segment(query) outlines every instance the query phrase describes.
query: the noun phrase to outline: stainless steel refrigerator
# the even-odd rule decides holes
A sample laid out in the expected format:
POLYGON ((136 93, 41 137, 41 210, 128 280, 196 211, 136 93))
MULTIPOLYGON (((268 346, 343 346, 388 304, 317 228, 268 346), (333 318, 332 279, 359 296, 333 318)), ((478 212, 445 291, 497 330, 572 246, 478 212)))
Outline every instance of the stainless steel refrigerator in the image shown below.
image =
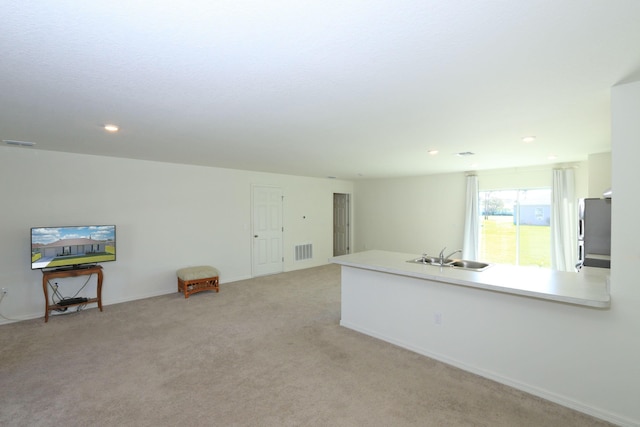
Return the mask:
POLYGON ((611 242, 611 208, 612 198, 601 199, 597 198, 586 198, 579 201, 579 208, 578 253, 579 257, 578 264, 578 268, 585 266, 606 268, 610 268, 611 242))

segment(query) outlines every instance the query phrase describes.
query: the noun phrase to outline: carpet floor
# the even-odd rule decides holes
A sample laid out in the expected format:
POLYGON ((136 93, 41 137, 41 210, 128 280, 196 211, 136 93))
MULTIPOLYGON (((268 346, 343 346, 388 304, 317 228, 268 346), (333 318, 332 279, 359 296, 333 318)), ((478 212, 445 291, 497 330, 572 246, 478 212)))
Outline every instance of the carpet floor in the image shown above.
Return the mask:
POLYGON ((605 422, 340 326, 340 269, 335 264, 220 285, 220 293, 201 292, 186 299, 179 293, 106 306, 101 314, 95 307, 71 314, 52 316, 46 324, 42 318, 0 326, 0 425, 9 426, 389 426, 606 426, 605 422))

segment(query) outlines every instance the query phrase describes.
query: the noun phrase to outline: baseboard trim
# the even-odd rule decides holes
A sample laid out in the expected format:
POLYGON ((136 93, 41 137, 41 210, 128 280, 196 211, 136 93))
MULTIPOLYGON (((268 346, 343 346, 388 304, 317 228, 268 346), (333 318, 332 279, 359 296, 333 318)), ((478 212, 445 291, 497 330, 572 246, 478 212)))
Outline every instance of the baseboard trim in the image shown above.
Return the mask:
MULTIPOLYGON (((164 289, 139 295, 128 296, 123 298, 111 299, 103 299, 103 307, 128 302, 165 295, 173 293, 177 293, 177 284, 169 289, 164 289)), ((9 324, 23 321, 36 319, 45 317, 43 311, 36 312, 14 316, 10 316, 10 318, 6 318, 0 317, 0 325, 9 324)), ((239 281, 251 279, 251 276, 240 276, 232 278, 220 282, 221 285, 228 284, 239 281)), ((88 309, 97 308, 94 302, 88 309)), ((52 312, 49 317, 54 317, 58 315, 52 312)))
POLYGON ((499 374, 495 372, 479 368, 441 354, 408 344, 404 342, 367 329, 346 321, 340 320, 340 326, 341 326, 386 342, 447 364, 497 382, 569 408, 620 426, 631 427, 639 425, 635 421, 612 413, 604 410, 586 405, 567 396, 562 395, 543 389, 531 385, 499 374))

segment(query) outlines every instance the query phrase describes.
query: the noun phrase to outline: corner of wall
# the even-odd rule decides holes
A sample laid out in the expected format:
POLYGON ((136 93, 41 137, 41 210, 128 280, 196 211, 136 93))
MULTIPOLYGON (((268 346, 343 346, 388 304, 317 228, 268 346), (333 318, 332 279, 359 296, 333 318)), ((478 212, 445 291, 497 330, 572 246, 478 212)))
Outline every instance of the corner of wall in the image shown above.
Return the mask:
POLYGON ((602 197, 604 191, 611 188, 612 177, 611 172, 611 152, 607 152, 603 153, 597 153, 589 155, 588 160, 588 197, 598 198, 602 197))

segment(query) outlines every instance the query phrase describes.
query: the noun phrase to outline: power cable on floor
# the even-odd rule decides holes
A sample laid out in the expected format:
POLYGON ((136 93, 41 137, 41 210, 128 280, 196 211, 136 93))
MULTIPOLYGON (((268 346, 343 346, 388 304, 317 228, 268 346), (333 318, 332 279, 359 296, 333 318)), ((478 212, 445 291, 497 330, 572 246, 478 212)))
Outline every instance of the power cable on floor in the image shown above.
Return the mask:
MULTIPOLYGON (((6 320, 13 321, 18 321, 18 319, 16 319, 10 318, 2 314, 1 310, 0 312, 0 317, 6 320)), ((3 291, 0 295, 0 309, 2 306, 2 302, 4 299, 6 295, 6 292, 3 291)))

